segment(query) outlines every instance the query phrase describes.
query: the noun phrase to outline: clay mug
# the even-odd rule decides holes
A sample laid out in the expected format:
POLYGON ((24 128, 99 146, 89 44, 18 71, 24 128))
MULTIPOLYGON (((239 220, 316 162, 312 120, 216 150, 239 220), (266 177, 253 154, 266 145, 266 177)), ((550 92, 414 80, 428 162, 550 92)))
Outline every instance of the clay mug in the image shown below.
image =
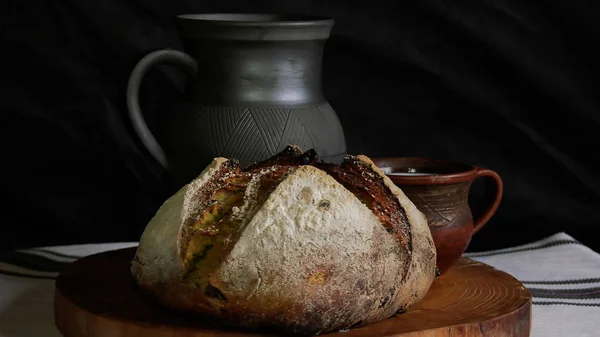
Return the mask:
POLYGON ((460 258, 467 248, 473 235, 479 231, 490 219, 496 211, 502 198, 503 190, 502 179, 495 171, 477 166, 436 159, 412 157, 388 157, 386 158, 373 158, 374 163, 396 184, 426 217, 430 228, 437 251, 437 264, 442 274, 446 271, 460 258), (487 182, 494 188, 485 190, 480 206, 469 206, 469 196, 472 184, 475 180, 487 176, 487 182))

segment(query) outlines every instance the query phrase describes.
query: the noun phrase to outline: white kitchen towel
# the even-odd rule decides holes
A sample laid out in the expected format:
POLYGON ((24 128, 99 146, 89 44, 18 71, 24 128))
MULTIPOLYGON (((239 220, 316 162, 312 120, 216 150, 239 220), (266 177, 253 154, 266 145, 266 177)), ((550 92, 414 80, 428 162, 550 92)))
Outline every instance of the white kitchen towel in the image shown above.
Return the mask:
POLYGON ((563 232, 552 236, 530 244, 512 248, 476 253, 465 254, 465 256, 493 266, 510 274, 522 282, 525 287, 529 289, 533 297, 531 337, 557 336, 574 337, 600 336, 600 255, 563 232))
MULTIPOLYGON (((499 250, 466 254, 466 256, 493 266, 512 275, 521 281, 533 294, 532 324, 531 337, 575 337, 600 336, 600 255, 591 250, 564 233, 559 233, 545 239, 522 246, 499 250)), ((0 255, 0 337, 61 337, 55 326, 53 313, 54 279, 62 267, 80 257, 103 251, 136 246, 135 242, 122 243, 96 244, 37 248, 15 251, 0 255)))
POLYGON ((99 252, 136 246, 138 243, 106 243, 104 244, 95 244, 48 247, 22 250, 0 254, 0 337, 62 337, 54 323, 54 313, 53 309, 55 284, 54 280, 61 268, 81 257, 99 252))

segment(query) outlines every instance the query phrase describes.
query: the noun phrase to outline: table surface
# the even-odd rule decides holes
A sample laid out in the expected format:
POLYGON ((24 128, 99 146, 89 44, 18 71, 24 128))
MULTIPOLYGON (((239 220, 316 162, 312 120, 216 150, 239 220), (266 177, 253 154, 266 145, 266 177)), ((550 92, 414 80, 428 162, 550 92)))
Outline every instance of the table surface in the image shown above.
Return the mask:
MULTIPOLYGON (((588 248, 565 233, 558 233, 550 237, 526 245, 493 251, 464 254, 469 258, 483 262, 512 275, 521 281, 532 293, 533 299, 531 336, 600 336, 600 255, 588 248)), ((61 268, 80 257, 104 251, 137 246, 135 242, 33 248, 0 254, 0 337, 57 337, 61 336, 54 324, 53 302, 54 298, 54 280, 61 268)))

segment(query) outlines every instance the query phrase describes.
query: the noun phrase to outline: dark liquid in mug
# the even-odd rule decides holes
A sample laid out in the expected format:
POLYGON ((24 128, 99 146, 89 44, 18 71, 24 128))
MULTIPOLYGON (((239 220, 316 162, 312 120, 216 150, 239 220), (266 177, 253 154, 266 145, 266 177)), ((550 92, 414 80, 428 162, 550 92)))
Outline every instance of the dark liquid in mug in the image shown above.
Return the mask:
POLYGON ((438 175, 437 173, 433 173, 415 172, 392 172, 390 173, 386 173, 387 175, 394 176, 423 176, 438 175))
POLYGON ((418 169, 413 168, 403 169, 404 170, 393 169, 389 167, 381 167, 382 171, 387 175, 392 176, 426 176, 437 175, 440 173, 426 172, 422 171, 418 169))

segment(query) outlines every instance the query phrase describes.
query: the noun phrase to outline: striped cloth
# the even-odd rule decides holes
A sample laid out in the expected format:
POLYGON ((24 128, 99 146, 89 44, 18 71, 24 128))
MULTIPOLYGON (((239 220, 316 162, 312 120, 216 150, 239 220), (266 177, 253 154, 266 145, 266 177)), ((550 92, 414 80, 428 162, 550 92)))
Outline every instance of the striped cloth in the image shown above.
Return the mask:
MULTIPOLYGON (((521 281, 531 291, 534 299, 531 337, 571 336, 600 336, 600 256, 565 233, 559 233, 545 239, 522 246, 492 251, 465 254, 466 256, 493 266, 509 273, 521 281)), ((109 250, 137 246, 135 242, 123 243, 95 244, 39 248, 16 251, 0 255, 0 337, 61 337, 54 325, 53 309, 54 279, 62 267, 80 257, 95 253, 109 250)))

